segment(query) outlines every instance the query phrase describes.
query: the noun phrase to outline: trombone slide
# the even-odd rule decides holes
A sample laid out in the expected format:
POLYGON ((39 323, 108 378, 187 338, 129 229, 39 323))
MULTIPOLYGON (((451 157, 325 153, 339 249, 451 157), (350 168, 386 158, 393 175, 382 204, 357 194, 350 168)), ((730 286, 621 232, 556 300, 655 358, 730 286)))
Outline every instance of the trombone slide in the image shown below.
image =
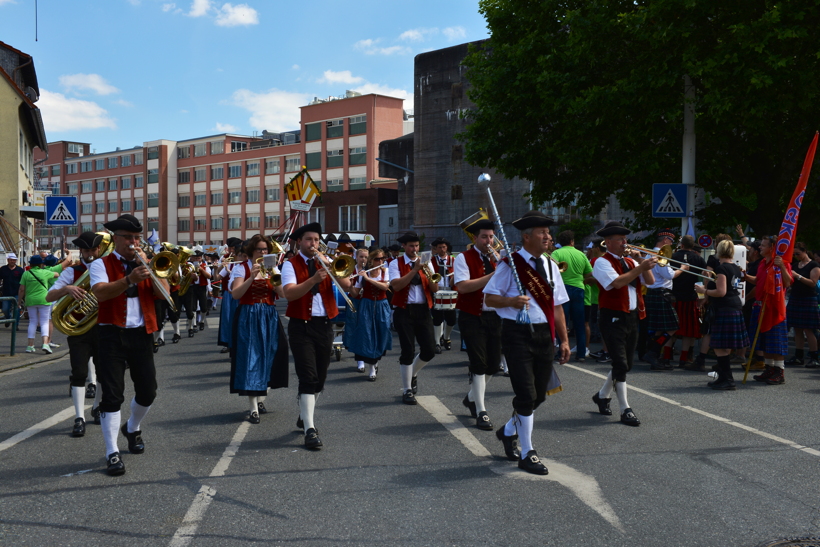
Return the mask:
MULTIPOLYGON (((177 311, 176 307, 169 293, 161 283, 158 277, 152 269, 150 264, 145 261, 138 251, 134 244, 129 247, 135 250, 135 254, 140 263, 148 269, 151 281, 153 285, 160 293, 167 302, 173 311, 177 311)), ((168 277, 170 277, 170 272, 168 277)))

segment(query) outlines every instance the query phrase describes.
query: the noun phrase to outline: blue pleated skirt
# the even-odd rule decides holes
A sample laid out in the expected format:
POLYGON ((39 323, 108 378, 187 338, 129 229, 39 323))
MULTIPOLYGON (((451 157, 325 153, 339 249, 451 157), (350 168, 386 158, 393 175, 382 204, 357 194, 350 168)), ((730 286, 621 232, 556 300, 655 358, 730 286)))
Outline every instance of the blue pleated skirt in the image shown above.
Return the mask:
POLYGON ((233 317, 234 344, 232 349, 231 384, 231 392, 243 395, 265 395, 271 380, 271 373, 279 342, 279 325, 278 314, 275 306, 266 304, 239 305, 233 317))
POLYGON ((347 313, 343 340, 346 348, 353 353, 372 359, 378 359, 388 350, 392 349, 392 334, 390 330, 390 306, 387 300, 373 300, 362 298, 355 302, 357 313, 347 313))
POLYGON ((236 308, 238 307, 239 301, 232 298, 230 292, 223 292, 222 302, 220 310, 220 322, 218 334, 218 345, 230 348, 232 335, 232 320, 235 314, 236 308))

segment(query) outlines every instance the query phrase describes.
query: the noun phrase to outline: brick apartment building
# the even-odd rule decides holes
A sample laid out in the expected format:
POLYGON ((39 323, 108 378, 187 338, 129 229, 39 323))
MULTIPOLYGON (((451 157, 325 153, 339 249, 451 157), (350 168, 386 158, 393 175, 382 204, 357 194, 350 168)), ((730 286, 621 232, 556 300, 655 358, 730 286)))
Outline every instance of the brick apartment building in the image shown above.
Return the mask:
MULTIPOLYGON (((347 92, 345 96, 317 99, 302 107, 300 129, 282 133, 263 132, 262 137, 222 134, 177 141, 158 139, 134 148, 92 154, 89 143, 62 141, 49 143, 50 156, 38 170, 38 187, 55 193, 80 196, 80 226, 66 229, 67 240, 81 231, 100 230, 103 223, 125 213, 133 214, 149 229, 156 229, 162 240, 188 245, 222 245, 230 236, 245 239, 257 233, 272 235, 291 212, 283 188, 304 165, 324 194, 309 213, 309 220, 320 220, 326 231, 379 233, 379 208, 397 203, 396 180, 378 180, 377 148, 381 141, 400 137, 406 130, 403 100, 382 95, 347 92)), ((39 247, 59 247, 61 230, 40 226, 34 230, 39 247)))

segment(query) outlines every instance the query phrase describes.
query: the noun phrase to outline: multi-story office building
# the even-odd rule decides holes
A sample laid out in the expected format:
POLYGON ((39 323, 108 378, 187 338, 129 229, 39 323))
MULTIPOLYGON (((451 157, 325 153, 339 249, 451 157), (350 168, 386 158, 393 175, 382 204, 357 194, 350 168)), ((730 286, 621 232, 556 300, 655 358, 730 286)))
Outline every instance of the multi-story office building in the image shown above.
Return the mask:
MULTIPOLYGON (((274 234, 290 213, 284 186, 305 166, 323 193, 305 220, 319 220, 327 232, 366 232, 378 235, 380 206, 397 204, 396 181, 378 181, 377 143, 403 135, 405 116, 401 99, 372 94, 364 95, 349 91, 345 96, 316 99, 302 108, 300 129, 276 134, 265 132, 259 137, 221 134, 180 141, 154 140, 132 149, 90 154, 89 144, 63 141, 52 144, 51 158, 41 168, 42 183, 57 193, 80 196, 80 225, 67 233, 101 229, 103 223, 127 212, 136 216, 149 229, 156 229, 163 241, 218 246, 231 237, 247 238, 257 233, 274 234)), ((57 233, 42 227, 38 232, 41 246, 54 247, 57 233)))

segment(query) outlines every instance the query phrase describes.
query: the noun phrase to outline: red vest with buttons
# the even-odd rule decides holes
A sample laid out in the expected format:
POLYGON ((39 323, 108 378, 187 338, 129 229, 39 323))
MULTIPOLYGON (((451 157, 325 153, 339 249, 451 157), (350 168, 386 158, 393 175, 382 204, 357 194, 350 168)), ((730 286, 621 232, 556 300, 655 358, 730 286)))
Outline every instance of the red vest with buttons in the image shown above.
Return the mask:
POLYGON ((204 272, 206 271, 204 266, 204 261, 200 261, 196 266, 198 275, 197 279, 192 284, 202 286, 207 286, 209 280, 205 277, 204 272))
MULTIPOLYGON (((395 307, 405 309, 407 305, 411 284, 408 283, 406 287, 399 291, 394 291, 393 297, 391 302, 395 307)), ((427 301, 428 308, 432 308, 433 304, 432 296, 429 289, 429 281, 423 269, 418 272, 421 279, 421 286, 427 301)), ((404 254, 398 258, 399 277, 403 277, 409 273, 412 268, 411 264, 407 263, 404 254)))
POLYGON ((86 272, 88 268, 84 263, 78 265, 72 266, 73 272, 73 276, 74 278, 73 283, 76 284, 79 279, 82 275, 82 274, 86 272))
MULTIPOLYGON (((456 309, 477 316, 481 316, 484 299, 483 289, 468 293, 458 293, 456 304, 456 309)), ((470 275, 470 279, 477 279, 484 276, 484 264, 479 251, 474 247, 469 251, 463 253, 470 275)), ((491 261, 495 267, 495 263, 491 257, 491 261)))
MULTIPOLYGON (((102 324, 111 324, 125 329, 127 312, 127 296, 124 292, 114 298, 99 303, 98 322, 102 324)), ((154 294, 152 281, 148 278, 137 284, 139 301, 144 321, 145 330, 148 334, 158 331, 154 302, 154 294)), ((125 277, 124 265, 115 254, 112 253, 102 259, 110 283, 115 282, 125 277)))
MULTIPOLYGON (((299 319, 307 321, 311 319, 313 294, 310 290, 299 299, 293 301, 289 301, 286 311, 286 317, 299 319)), ((319 291, 328 319, 334 319, 338 314, 338 308, 335 299, 332 286, 332 281, 328 275, 319 285, 319 291)), ((296 278, 296 283, 299 284, 307 280, 310 276, 307 263, 303 258, 300 252, 288 260, 293 268, 296 278)), ((322 266, 317 265, 318 269, 322 266)))
MULTIPOLYGON (((598 304, 600 308, 607 309, 629 313, 629 298, 628 285, 618 288, 612 288, 606 291, 599 281, 599 293, 598 304)), ((636 294, 637 298, 637 309, 639 312, 639 318, 644 319, 646 314, 643 297, 641 289, 642 288, 641 277, 638 275, 637 280, 636 294)), ((624 272, 619 260, 615 258, 612 254, 606 253, 602 258, 606 259, 612 266, 615 271, 620 277, 624 272)), ((630 269, 634 269, 636 265, 632 258, 625 257, 625 260, 630 269)))
MULTIPOLYGON (((386 299, 387 290, 382 290, 377 287, 368 281, 362 280, 362 290, 360 294, 360 298, 364 298, 376 301, 386 299)), ((382 282, 386 281, 385 275, 383 272, 379 278, 372 278, 382 282)))

